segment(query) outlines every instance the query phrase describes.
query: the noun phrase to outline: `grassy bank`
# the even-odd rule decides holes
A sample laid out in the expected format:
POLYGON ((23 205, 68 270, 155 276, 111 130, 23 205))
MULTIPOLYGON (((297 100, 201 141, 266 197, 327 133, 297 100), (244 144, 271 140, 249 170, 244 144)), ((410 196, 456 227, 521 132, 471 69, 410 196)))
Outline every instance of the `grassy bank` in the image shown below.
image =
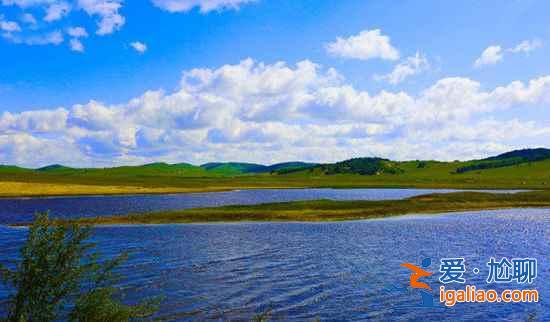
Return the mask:
POLYGON ((168 193, 201 192, 240 189, 295 188, 427 188, 482 189, 550 189, 550 161, 505 168, 466 172, 462 174, 451 173, 454 168, 448 163, 441 164, 435 163, 419 169, 412 163, 405 163, 400 166, 407 171, 402 174, 365 175, 349 174, 326 175, 313 172, 301 172, 282 175, 272 174, 261 174, 221 177, 196 177, 141 175, 117 175, 65 173, 48 173, 0 174, 0 197, 19 196, 87 195, 100 194, 168 193))
POLYGON ((98 185, 74 184, 42 183, 38 183, 16 182, 9 181, 5 182, 0 182, 0 198, 21 197, 39 197, 62 196, 95 195, 113 195, 136 194, 155 194, 205 192, 229 190, 230 188, 217 187, 210 189, 175 187, 142 187, 138 186, 108 185, 104 186, 98 185))
POLYGON ((53 166, 34 170, 8 166, 0 166, 0 197, 108 194, 162 193, 199 192, 239 189, 292 188, 443 188, 466 189, 550 189, 550 159, 515 164, 517 157, 494 161, 441 162, 437 161, 378 161, 371 159, 353 160, 296 171, 259 173, 241 172, 242 163, 233 169, 227 169, 230 165, 222 165, 212 169, 183 164, 172 165, 159 163, 133 167, 81 169, 53 166), (492 168, 495 164, 500 167, 492 168))
POLYGON ((550 191, 532 191, 513 194, 502 194, 467 192, 462 192, 446 194, 432 194, 414 197, 402 200, 370 201, 331 201, 327 200, 275 203, 246 206, 231 206, 142 214, 82 219, 82 223, 98 225, 113 224, 151 224, 217 222, 262 221, 305 221, 303 222, 354 220, 377 218, 414 213, 435 213, 459 211, 531 207, 550 207, 550 191))

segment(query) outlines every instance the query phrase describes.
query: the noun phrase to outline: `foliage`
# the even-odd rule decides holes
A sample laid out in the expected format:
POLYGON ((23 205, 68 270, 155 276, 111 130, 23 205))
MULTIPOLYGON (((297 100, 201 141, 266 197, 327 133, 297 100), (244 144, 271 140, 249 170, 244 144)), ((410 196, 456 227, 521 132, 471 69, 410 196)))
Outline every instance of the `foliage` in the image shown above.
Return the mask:
POLYGON ((349 160, 348 160, 326 165, 321 165, 320 167, 324 173, 329 175, 336 174, 344 174, 349 173, 363 175, 376 175, 384 173, 389 174, 398 174, 404 171, 394 166, 394 163, 386 159, 378 158, 354 158, 349 160))
POLYGON ((287 162, 274 164, 269 166, 260 164, 242 163, 228 162, 230 163, 209 163, 201 165, 201 167, 213 173, 224 173, 228 175, 250 174, 273 173, 287 173, 298 169, 302 170, 311 167, 315 166, 318 164, 302 162, 287 162))
POLYGON ((21 249, 21 259, 14 271, 0 265, 0 272, 3 281, 14 288, 15 292, 9 299, 9 310, 8 321, 50 321, 59 320, 86 321, 127 321, 133 318, 145 317, 154 313, 158 300, 151 300, 136 306, 128 306, 121 303, 114 298, 115 289, 110 286, 116 279, 112 271, 128 257, 124 254, 100 264, 98 260, 98 254, 90 252, 95 245, 86 241, 92 234, 92 227, 71 223, 54 223, 46 214, 38 214, 28 233, 27 241, 21 249))

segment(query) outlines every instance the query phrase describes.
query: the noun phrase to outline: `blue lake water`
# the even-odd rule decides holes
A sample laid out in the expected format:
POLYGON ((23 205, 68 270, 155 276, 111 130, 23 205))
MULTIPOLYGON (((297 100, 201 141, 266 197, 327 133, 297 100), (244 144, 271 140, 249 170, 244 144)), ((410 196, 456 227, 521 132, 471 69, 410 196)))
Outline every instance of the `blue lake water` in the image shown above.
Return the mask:
MULTIPOLYGON (((230 205, 257 204, 262 203, 325 199, 340 200, 377 200, 402 199, 419 195, 437 192, 441 193, 457 191, 458 190, 408 189, 262 189, 258 190, 238 190, 234 191, 184 194, 138 195, 64 197, 34 198, 0 198, 0 224, 31 222, 35 212, 49 210, 52 216, 62 218, 73 217, 85 217, 105 215, 118 215, 122 214, 184 209, 230 205)), ((517 192, 513 190, 497 190, 497 192, 517 192)))
MULTIPOLYGON (((131 257, 119 270, 125 277, 120 283, 128 303, 133 303, 146 296, 165 295, 158 317, 167 320, 248 320, 256 314, 271 310, 271 320, 311 321, 316 318, 326 321, 346 321, 359 320, 394 321, 398 320, 421 321, 548 321, 550 317, 550 264, 550 209, 512 209, 424 216, 407 216, 376 220, 332 223, 256 223, 97 227, 93 238, 103 256, 111 257, 123 251, 131 251, 131 257), (446 257, 464 257, 466 261, 466 281, 480 288, 535 288, 539 290, 541 302, 525 304, 482 304, 462 303, 450 308, 419 308, 420 294, 414 291, 397 291, 395 287, 407 287, 409 272, 399 264, 406 262, 418 264, 426 257, 432 258, 432 265, 427 269, 437 273, 426 279, 435 291, 439 289, 438 261, 446 257), (486 285, 487 269, 486 264, 490 257, 530 257, 538 259, 538 276, 532 285, 502 284, 486 285), (474 267, 481 269, 478 275, 471 273, 474 267)), ((0 226, 0 263, 15 259, 26 234, 26 229, 0 226)), ((7 290, 0 287, 0 302, 7 297, 7 290)))

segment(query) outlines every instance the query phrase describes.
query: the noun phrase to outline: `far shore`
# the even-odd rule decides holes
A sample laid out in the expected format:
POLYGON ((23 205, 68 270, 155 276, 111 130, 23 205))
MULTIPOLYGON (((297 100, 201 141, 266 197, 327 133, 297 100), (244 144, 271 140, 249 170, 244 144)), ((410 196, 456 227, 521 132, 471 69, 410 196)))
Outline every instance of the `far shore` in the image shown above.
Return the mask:
POLYGON ((0 199, 5 198, 25 198, 58 197, 97 196, 175 194, 231 191, 238 190, 263 189, 368 189, 442 189, 465 190, 530 190, 534 187, 516 186, 465 185, 461 184, 380 184, 375 183, 355 184, 346 185, 344 184, 315 184, 311 185, 303 184, 287 185, 274 183, 270 184, 229 185, 225 186, 217 185, 210 186, 206 185, 201 187, 196 186, 190 187, 169 186, 163 187, 129 186, 131 185, 100 185, 32 182, 0 181, 0 199))
MULTIPOLYGON (((434 214, 467 211, 489 210, 519 208, 545 208, 550 207, 550 191, 529 191, 511 194, 476 192, 437 193, 418 196, 400 200, 364 201, 339 201, 325 200, 273 203, 254 205, 243 205, 193 209, 174 211, 99 217, 78 219, 73 222, 87 225, 121 225, 199 223, 247 222, 312 222, 345 221, 372 219, 411 214, 434 214)), ((59 224, 71 222, 58 220, 59 224)))

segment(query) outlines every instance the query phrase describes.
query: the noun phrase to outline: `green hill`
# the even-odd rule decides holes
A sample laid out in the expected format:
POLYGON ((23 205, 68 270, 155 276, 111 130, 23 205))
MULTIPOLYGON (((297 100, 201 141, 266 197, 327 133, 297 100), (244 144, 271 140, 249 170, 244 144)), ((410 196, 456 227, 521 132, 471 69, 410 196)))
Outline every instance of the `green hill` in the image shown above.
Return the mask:
POLYGON ((210 172, 212 172, 227 175, 236 175, 250 173, 254 173, 261 172, 265 167, 264 165, 251 163, 228 162, 226 163, 209 163, 201 165, 200 167, 210 172))
POLYGON ((319 165, 320 164, 315 163, 297 162, 285 162, 283 163, 279 163, 271 165, 266 167, 263 172, 269 172, 284 173, 293 171, 309 169, 319 165))
POLYGON ((456 173, 464 173, 470 171, 498 168, 513 166, 525 163, 541 161, 550 159, 550 149, 539 148, 537 149, 528 149, 511 151, 500 155, 480 160, 471 161, 469 165, 457 168, 456 173))
POLYGON ((399 162, 393 162, 387 159, 377 158, 354 158, 351 159, 331 164, 325 164, 310 166, 305 168, 301 167, 292 168, 289 170, 280 170, 279 174, 301 171, 307 171, 311 173, 318 173, 327 175, 344 174, 372 175, 389 174, 397 174, 405 172, 399 168, 399 162))
POLYGON ((265 165, 250 163, 246 163, 228 162, 226 163, 209 163, 201 165, 201 167, 209 171, 229 175, 269 173, 273 172, 295 170, 308 168, 317 165, 317 164, 301 162, 291 162, 279 163, 267 166, 265 165))
POLYGON ((16 166, 10 165, 0 165, 0 173, 25 173, 32 172, 32 170, 16 166))
POLYGON ((72 168, 60 165, 53 165, 33 170, 12 166, 0 166, 0 182, 49 183, 61 185, 76 184, 103 186, 128 186, 146 188, 172 188, 176 191, 209 191, 230 189, 328 187, 337 188, 386 187, 451 188, 484 189, 498 188, 550 189, 550 160, 547 149, 533 149, 513 151, 493 157, 479 160, 446 162, 425 160, 405 161, 395 161, 379 158, 356 158, 335 163, 315 164, 300 162, 281 163, 268 166, 249 163, 211 163, 198 166, 185 163, 176 164, 154 163, 138 166, 125 166, 109 168, 72 168))
POLYGON ((170 164, 162 162, 158 162, 156 163, 152 163, 139 166, 127 166, 111 168, 97 169, 84 169, 84 171, 90 175, 99 175, 122 176, 147 176, 170 177, 207 177, 213 175, 200 167, 195 166, 191 164, 185 163, 170 164))
POLYGON ((35 171, 40 172, 64 172, 76 170, 77 169, 75 169, 58 164, 52 164, 54 165, 50 165, 36 169, 35 170, 35 171))

